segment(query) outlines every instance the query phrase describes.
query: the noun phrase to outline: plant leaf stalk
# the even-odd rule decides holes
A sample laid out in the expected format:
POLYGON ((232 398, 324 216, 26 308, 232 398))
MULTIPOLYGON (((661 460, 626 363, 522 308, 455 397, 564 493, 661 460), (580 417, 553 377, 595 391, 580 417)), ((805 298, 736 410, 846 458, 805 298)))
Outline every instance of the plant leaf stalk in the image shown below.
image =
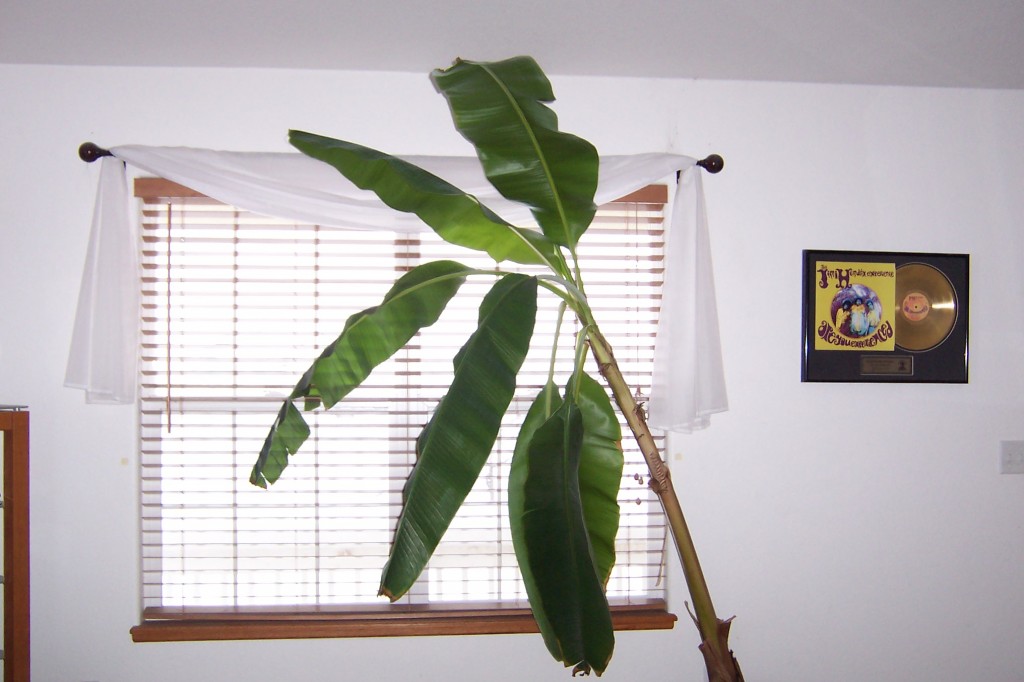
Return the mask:
POLYGON ((648 467, 650 475, 649 486, 658 497, 669 524, 693 605, 695 615, 691 616, 702 638, 700 649, 704 657, 710 682, 743 682, 742 673, 728 645, 728 636, 732 618, 722 621, 718 618, 683 511, 671 479, 671 472, 662 457, 648 425, 643 407, 638 404, 615 359, 612 347, 601 333, 584 295, 582 277, 576 268, 575 289, 564 282, 559 282, 568 289, 564 300, 577 302, 573 307, 583 325, 577 346, 577 369, 584 351, 583 342, 587 342, 601 374, 611 389, 613 398, 634 436, 648 467))
POLYGON ((679 500, 672 483, 670 471, 662 458, 646 421, 643 408, 637 403, 616 362, 611 347, 595 325, 591 324, 588 336, 591 350, 599 369, 612 391, 613 398, 624 416, 645 459, 651 476, 649 485, 658 497, 669 522, 695 612, 693 619, 702 637, 701 650, 705 658, 710 682, 742 682, 743 678, 737 662, 728 647, 728 633, 731 620, 722 621, 717 616, 679 500))

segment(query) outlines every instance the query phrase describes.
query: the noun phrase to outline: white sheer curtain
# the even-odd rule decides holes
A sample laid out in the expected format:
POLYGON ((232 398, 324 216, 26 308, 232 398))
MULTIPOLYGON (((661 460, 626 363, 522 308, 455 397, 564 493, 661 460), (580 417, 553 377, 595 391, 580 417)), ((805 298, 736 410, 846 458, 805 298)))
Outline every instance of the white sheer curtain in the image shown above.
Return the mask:
MULTIPOLYGON (((127 188, 128 167, 182 184, 213 198, 254 212, 323 225, 411 231, 427 229, 415 216, 399 213, 383 205, 374 194, 358 189, 328 165, 297 153, 246 153, 175 147, 120 146, 111 149, 113 156, 102 158, 93 222, 64 385, 84 390, 88 403, 129 404, 134 402, 138 343, 138 279, 137 228, 133 204, 127 188)), ((596 203, 606 203, 654 182, 677 177, 671 218, 667 227, 665 287, 655 355, 656 374, 650 404, 652 426, 682 433, 707 426, 710 415, 727 409, 709 239, 700 170, 693 158, 668 153, 602 157, 596 203)), ((468 192, 511 223, 525 225, 531 222, 529 210, 502 198, 487 181, 475 157, 415 157, 403 157, 468 192)))

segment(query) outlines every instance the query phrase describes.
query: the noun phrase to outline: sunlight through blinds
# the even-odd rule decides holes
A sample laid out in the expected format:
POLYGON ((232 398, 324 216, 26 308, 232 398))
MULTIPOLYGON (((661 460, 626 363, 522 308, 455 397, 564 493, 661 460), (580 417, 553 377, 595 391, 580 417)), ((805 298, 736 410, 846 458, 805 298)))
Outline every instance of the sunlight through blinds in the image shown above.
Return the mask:
MULTIPOLYGON (((328 412, 305 413, 313 433, 280 480, 268 492, 249 485, 248 476, 283 398, 325 345, 334 340, 350 314, 377 304, 397 277, 421 262, 445 258, 492 270, 496 265, 484 255, 447 244, 433 234, 339 229, 289 222, 241 211, 162 180, 138 179, 135 192, 142 202, 143 317, 139 407, 141 467, 143 606, 352 605, 387 602, 376 594, 401 502, 402 487, 414 462, 414 442, 451 379, 453 356, 475 327, 478 303, 494 278, 471 278, 436 325, 421 332, 408 347, 373 372, 365 384, 328 412)), ((416 586, 405 598, 406 603, 497 602, 526 603, 504 513, 508 467, 520 422, 547 373, 558 299, 542 290, 535 345, 520 374, 520 386, 482 476, 416 586)), ((579 247, 589 299, 628 381, 642 398, 648 392, 662 277, 663 219, 667 190, 658 185, 602 208, 579 247)), ((646 465, 623 424, 626 463, 620 494, 622 512, 617 563, 607 588, 611 601, 663 599, 662 567, 666 536, 660 507, 647 486, 646 465)), ((564 386, 573 355, 574 329, 565 328, 560 337, 558 381, 564 386)))

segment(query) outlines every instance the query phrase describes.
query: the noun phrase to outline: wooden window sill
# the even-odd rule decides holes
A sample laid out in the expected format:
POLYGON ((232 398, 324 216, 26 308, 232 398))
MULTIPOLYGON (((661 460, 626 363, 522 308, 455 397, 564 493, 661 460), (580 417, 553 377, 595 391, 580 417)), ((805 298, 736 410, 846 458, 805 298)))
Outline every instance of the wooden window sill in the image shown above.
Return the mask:
MULTIPOLYGON (((143 642, 373 637, 537 633, 538 629, 529 609, 483 605, 479 608, 432 606, 385 606, 355 609, 341 607, 231 608, 215 609, 193 608, 146 608, 143 622, 130 630, 133 641, 143 642)), ((616 630, 649 630, 673 628, 677 617, 667 611, 664 600, 652 600, 642 604, 612 605, 613 624, 616 630)))

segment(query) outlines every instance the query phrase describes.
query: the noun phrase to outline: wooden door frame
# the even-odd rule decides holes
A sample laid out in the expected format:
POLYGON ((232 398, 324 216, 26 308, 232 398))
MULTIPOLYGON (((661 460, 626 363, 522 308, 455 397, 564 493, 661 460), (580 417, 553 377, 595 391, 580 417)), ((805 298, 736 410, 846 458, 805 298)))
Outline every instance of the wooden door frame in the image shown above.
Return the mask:
POLYGON ((4 545, 3 578, 4 616, 3 660, 4 682, 30 682, 29 541, 29 413, 21 408, 0 407, 0 431, 3 435, 3 537, 4 545))

